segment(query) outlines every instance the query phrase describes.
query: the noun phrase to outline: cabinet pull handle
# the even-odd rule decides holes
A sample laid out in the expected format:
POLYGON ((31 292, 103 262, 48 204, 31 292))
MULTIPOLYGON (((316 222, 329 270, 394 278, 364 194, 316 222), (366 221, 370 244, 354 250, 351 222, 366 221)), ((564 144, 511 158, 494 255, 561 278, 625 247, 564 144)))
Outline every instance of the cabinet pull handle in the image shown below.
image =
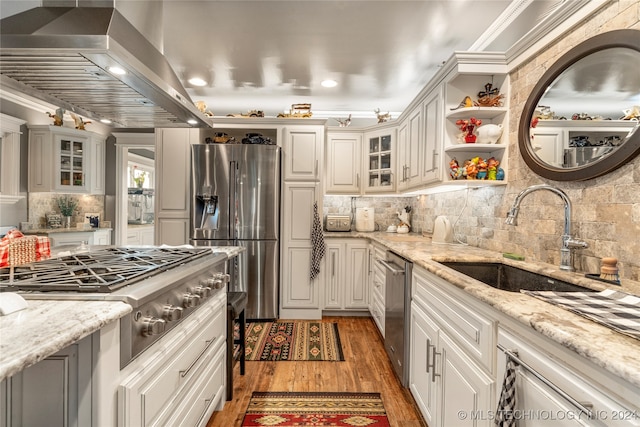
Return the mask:
POLYGON ((201 425, 212 401, 214 399, 206 399, 204 401, 205 403, 205 407, 201 415, 197 424, 195 425, 201 425))
POLYGON ((587 415, 588 419, 591 419, 593 415, 592 412, 593 404, 589 402, 580 402, 561 389, 556 385, 519 358, 517 350, 510 350, 498 343, 497 348, 502 351, 503 351, 506 357, 514 361, 518 365, 533 375, 544 384, 566 400, 577 408, 582 412, 587 415))
POLYGON ((332 277, 335 277, 335 252, 333 252, 332 255, 332 277))
POLYGON ((318 159, 316 159, 315 164, 314 173, 314 177, 318 177, 318 159))
POLYGON ((178 372, 180 372, 180 376, 183 378, 188 375, 189 371, 194 367, 197 362, 202 356, 210 347, 217 338, 218 337, 215 337, 211 340, 209 340, 205 341, 205 345, 206 344, 204 348, 200 353, 192 362, 186 370, 182 370, 178 372))
POLYGON ((436 377, 438 377, 441 375, 436 373, 436 355, 441 355, 441 353, 436 351, 436 347, 434 344, 432 347, 432 356, 433 362, 431 366, 432 370, 431 372, 432 374, 432 382, 435 382, 436 377))
POLYGON ((429 356, 430 352, 431 342, 429 338, 427 338, 426 360, 426 368, 425 372, 428 373, 429 373, 430 367, 429 356))
POLYGON ((360 176, 358 172, 356 175, 356 187, 359 188, 360 186, 360 176))

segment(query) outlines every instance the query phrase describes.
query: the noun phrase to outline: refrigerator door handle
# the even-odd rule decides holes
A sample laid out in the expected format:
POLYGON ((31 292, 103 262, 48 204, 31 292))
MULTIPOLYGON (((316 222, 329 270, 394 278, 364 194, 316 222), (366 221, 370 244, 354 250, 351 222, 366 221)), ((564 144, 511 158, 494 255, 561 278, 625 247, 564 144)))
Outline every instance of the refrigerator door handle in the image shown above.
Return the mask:
POLYGON ((229 185, 229 196, 230 200, 229 207, 229 222, 228 226, 229 234, 230 239, 237 239, 237 232, 236 228, 237 220, 237 208, 236 204, 237 200, 236 190, 237 182, 236 183, 237 175, 236 171, 237 169, 237 161, 233 160, 230 161, 230 165, 229 172, 230 170, 229 185))

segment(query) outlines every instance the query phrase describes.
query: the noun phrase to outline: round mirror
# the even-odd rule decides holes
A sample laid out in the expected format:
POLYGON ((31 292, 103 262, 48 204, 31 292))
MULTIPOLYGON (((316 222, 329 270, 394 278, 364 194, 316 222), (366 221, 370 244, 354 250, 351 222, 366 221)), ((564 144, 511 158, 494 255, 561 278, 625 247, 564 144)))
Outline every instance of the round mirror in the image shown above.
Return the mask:
POLYGON ((640 152, 640 54, 640 30, 616 30, 592 38, 580 44, 561 57, 541 78, 527 101, 519 124, 519 147, 523 159, 534 172, 543 177, 559 181, 570 181, 591 179, 614 170, 629 161, 640 152))

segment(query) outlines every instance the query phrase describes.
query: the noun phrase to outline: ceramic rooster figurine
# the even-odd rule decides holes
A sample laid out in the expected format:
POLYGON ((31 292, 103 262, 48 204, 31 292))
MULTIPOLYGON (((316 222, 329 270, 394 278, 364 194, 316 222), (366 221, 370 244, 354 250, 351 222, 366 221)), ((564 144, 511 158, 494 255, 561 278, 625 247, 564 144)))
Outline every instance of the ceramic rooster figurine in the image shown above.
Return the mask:
POLYGON ((391 114, 388 112, 383 114, 379 111, 381 111, 379 108, 373 111, 376 113, 378 121, 378 123, 382 123, 386 122, 391 119, 391 114))
POLYGON ((347 127, 350 125, 351 121, 351 114, 349 114, 348 118, 344 119, 334 119, 339 123, 339 127, 347 127))

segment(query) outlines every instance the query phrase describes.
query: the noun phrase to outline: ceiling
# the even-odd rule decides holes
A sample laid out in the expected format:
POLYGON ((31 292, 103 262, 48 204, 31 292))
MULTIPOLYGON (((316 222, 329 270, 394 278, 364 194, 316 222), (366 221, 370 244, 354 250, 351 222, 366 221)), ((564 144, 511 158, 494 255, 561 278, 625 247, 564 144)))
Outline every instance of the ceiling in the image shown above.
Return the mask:
MULTIPOLYGON (((507 0, 345 1, 174 1, 164 1, 163 14, 163 51, 194 101, 202 100, 216 116, 244 112, 252 109, 261 110, 268 116, 274 116, 289 109, 293 103, 311 103, 314 116, 345 117, 349 113, 372 116, 375 109, 385 112, 401 112, 412 100, 455 50, 468 50, 512 2, 507 0), (209 83, 203 87, 191 86, 187 80, 197 74, 209 83), (332 88, 321 87, 323 79, 333 79, 339 84, 332 88)), ((540 6, 558 2, 538 1, 540 6)))
MULTIPOLYGON (((377 1, 361 0, 338 1, 328 0, 253 1, 235 0, 76 0, 76 4, 113 5, 163 53, 184 85, 193 102, 203 101, 215 116, 259 110, 272 117, 288 110, 293 103, 311 103, 314 117, 345 118, 349 113, 355 117, 375 117, 374 111, 391 112, 393 117, 402 112, 454 51, 475 50, 506 50, 565 0, 381 0, 377 1), (196 75, 208 81, 204 87, 195 87, 187 80, 196 75), (323 79, 333 79, 339 84, 327 89, 320 84, 323 79)), ((4 17, 48 1, 28 0, 2 0, 0 14, 4 17)))

